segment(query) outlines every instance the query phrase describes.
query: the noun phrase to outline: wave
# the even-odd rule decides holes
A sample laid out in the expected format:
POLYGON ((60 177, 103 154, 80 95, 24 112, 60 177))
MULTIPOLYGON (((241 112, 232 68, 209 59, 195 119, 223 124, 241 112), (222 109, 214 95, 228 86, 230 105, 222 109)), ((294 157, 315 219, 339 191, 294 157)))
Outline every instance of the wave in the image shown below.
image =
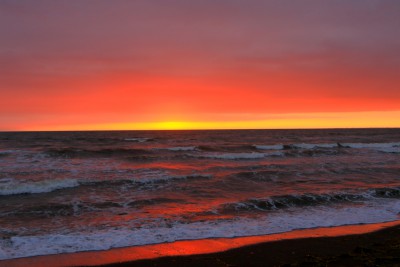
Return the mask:
POLYGON ((190 151, 209 152, 256 152, 257 149, 252 145, 227 145, 223 146, 213 145, 201 145, 197 146, 179 146, 175 147, 161 148, 163 149, 171 151, 190 151))
POLYGON ((254 145, 255 148, 261 150, 282 150, 284 146, 285 145, 279 144, 275 144, 277 145, 254 145))
POLYGON ((232 160, 249 159, 247 160, 256 159, 260 159, 271 156, 280 156, 284 155, 280 152, 260 153, 254 152, 250 152, 252 153, 215 153, 197 154, 193 154, 187 155, 191 157, 202 158, 210 158, 215 159, 232 160))
POLYGON ((206 220, 191 222, 176 218, 170 220, 145 218, 145 227, 136 226, 138 221, 134 220, 125 227, 112 227, 100 229, 96 229, 89 226, 73 232, 64 229, 58 232, 46 233, 34 235, 20 235, 4 231, 6 237, 0 240, 0 260, 32 256, 98 250, 107 250, 113 248, 171 242, 179 240, 189 240, 220 237, 225 238, 262 235, 286 232, 298 229, 305 229, 310 228, 385 222, 398 219, 399 202, 390 201, 385 203, 377 203, 371 206, 360 206, 338 209, 333 207, 306 209, 296 212, 274 213, 263 217, 251 218, 244 217, 233 219, 206 220))
POLYGON ((400 198, 400 186, 395 188, 378 188, 369 190, 359 194, 343 193, 321 194, 286 195, 277 196, 273 196, 269 198, 261 199, 249 199, 242 202, 232 203, 227 203, 222 205, 218 208, 218 212, 223 214, 228 213, 234 213, 244 211, 268 211, 294 207, 312 206, 319 205, 323 205, 340 202, 352 202, 369 200, 375 198, 400 198))
POLYGON ((79 182, 75 179, 59 179, 49 180, 21 182, 11 178, 6 179, 2 179, 0 182, 0 196, 23 194, 47 193, 53 191, 62 189, 75 187, 79 186, 79 182))
POLYGON ((197 149, 201 151, 208 152, 255 152, 256 150, 255 146, 243 144, 244 145, 226 145, 222 146, 210 145, 203 145, 197 146, 197 149))
POLYGON ((357 149, 370 149, 379 151, 383 152, 394 153, 400 153, 400 142, 392 142, 390 143, 327 143, 309 144, 305 143, 291 144, 284 144, 262 145, 254 145, 255 148, 259 150, 296 150, 301 149, 305 150, 324 149, 347 149, 345 148, 352 149, 350 148, 357 149))
POLYGON ((238 172, 231 174, 231 177, 236 178, 255 181, 267 181, 269 182, 274 181, 275 183, 276 178, 286 175, 294 175, 292 174, 294 173, 281 170, 261 170, 257 171, 244 171, 238 172))
POLYGON ((79 183, 82 185, 104 185, 108 186, 115 185, 143 185, 160 184, 182 180, 197 180, 208 179, 212 178, 212 175, 193 174, 191 175, 167 175, 152 177, 144 177, 128 179, 108 180, 80 181, 79 183))
POLYGON ((285 144, 265 145, 255 145, 254 147, 259 150, 282 150, 301 149, 308 149, 327 148, 343 148, 343 145, 339 143, 333 144, 307 144, 301 143, 303 144, 285 144))
POLYGON ((166 148, 166 150, 173 151, 193 151, 197 149, 197 147, 195 146, 186 146, 184 147, 174 147, 166 148))
POLYGON ((1 150, 0 153, 0 157, 5 157, 10 155, 18 151, 16 150, 1 150))
POLYGON ((155 140, 152 138, 141 138, 137 137, 139 138, 126 138, 122 139, 125 141, 132 142, 137 142, 141 143, 155 140))
POLYGON ((147 155, 152 153, 151 151, 144 149, 133 149, 115 148, 111 148, 96 150, 83 149, 71 148, 66 148, 64 149, 53 149, 45 151, 45 155, 46 154, 51 157, 71 158, 88 157, 101 157, 122 156, 126 156, 147 155))
POLYGON ((167 203, 182 203, 185 201, 181 199, 163 198, 151 198, 147 199, 138 199, 124 203, 120 202, 106 201, 94 202, 76 201, 68 203, 48 203, 40 205, 28 206, 23 206, 4 211, 4 208, 0 214, 3 217, 19 217, 17 218, 26 217, 32 219, 32 217, 43 217, 66 216, 75 216, 85 212, 93 212, 109 209, 111 209, 115 212, 122 212, 126 209, 130 209, 135 208, 135 209, 167 203))
MULTIPOLYGON (((271 156, 307 156, 330 155, 335 155, 348 154, 350 149, 368 149, 388 153, 400 153, 400 143, 351 143, 307 144, 286 144, 264 145, 206 146, 182 146, 163 148, 162 149, 174 152, 183 152, 188 151, 198 152, 195 154, 185 154, 180 156, 186 157, 207 158, 234 160, 237 159, 259 159, 271 156)), ((92 149, 66 148, 60 149, 50 149, 44 152, 48 156, 56 158, 78 158, 101 157, 126 157, 127 159, 143 161, 148 160, 156 160, 160 154, 151 149, 108 148, 100 149, 96 150, 92 149)), ((9 155, 11 151, 0 151, 0 157, 9 155)))
POLYGON ((0 196, 4 196, 24 194, 30 194, 49 193, 58 190, 67 189, 80 186, 121 186, 128 185, 137 186, 162 184, 179 181, 180 180, 199 180, 212 178, 212 175, 195 174, 190 175, 168 175, 152 177, 145 177, 128 179, 106 180, 95 180, 59 179, 35 181, 25 181, 21 182, 11 178, 0 179, 0 196))

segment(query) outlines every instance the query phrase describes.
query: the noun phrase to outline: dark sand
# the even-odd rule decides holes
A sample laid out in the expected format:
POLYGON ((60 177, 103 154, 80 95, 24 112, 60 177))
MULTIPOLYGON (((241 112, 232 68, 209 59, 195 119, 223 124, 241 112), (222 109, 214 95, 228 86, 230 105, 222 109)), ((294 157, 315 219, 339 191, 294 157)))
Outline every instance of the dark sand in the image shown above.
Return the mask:
POLYGON ((0 261, 0 267, 41 266, 400 266, 400 221, 383 223, 298 230, 285 233, 261 236, 230 238, 219 238, 187 241, 113 249, 105 251, 93 251, 32 257, 0 261))
POLYGON ((395 226, 390 228, 367 234, 353 235, 334 237, 307 238, 269 242, 247 246, 218 253, 186 256, 182 256, 166 257, 148 260, 142 260, 125 263, 104 265, 108 267, 115 266, 400 266, 400 226, 395 226))

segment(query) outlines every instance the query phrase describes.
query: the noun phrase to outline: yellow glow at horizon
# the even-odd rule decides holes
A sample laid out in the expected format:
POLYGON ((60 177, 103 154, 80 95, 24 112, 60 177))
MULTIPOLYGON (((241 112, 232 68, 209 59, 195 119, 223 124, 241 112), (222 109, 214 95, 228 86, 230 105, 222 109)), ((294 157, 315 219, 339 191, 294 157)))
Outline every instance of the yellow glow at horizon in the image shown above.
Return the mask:
POLYGON ((384 127, 391 127, 395 128, 400 127, 400 111, 380 111, 376 112, 354 112, 332 113, 308 113, 286 114, 270 114, 265 116, 269 119, 251 120, 250 114, 248 120, 234 121, 176 121, 142 122, 127 122, 98 124, 72 125, 60 125, 56 126, 44 125, 23 130, 94 130, 168 130, 225 129, 294 129, 317 128, 361 128, 384 127))
POLYGON ((154 127, 154 128, 159 129, 172 130, 189 129, 194 126, 193 123, 189 122, 177 121, 167 121, 163 122, 153 123, 154 127))

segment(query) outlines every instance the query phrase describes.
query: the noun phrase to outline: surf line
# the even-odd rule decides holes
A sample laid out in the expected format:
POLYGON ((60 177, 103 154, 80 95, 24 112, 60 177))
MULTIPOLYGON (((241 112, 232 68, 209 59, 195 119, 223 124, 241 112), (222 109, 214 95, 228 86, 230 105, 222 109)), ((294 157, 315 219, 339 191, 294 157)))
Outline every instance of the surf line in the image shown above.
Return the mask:
POLYGON ((49 255, 22 258, 0 261, 0 266, 16 267, 29 266, 37 267, 42 266, 52 266, 56 267, 69 266, 92 266, 117 263, 171 256, 179 256, 215 253, 254 244, 285 240, 306 238, 333 237, 352 235, 365 234, 400 225, 400 220, 387 222, 368 224, 349 225, 295 230, 281 233, 265 235, 228 238, 211 238, 195 240, 185 240, 166 243, 137 246, 118 248, 102 251, 89 251, 72 253, 49 255))

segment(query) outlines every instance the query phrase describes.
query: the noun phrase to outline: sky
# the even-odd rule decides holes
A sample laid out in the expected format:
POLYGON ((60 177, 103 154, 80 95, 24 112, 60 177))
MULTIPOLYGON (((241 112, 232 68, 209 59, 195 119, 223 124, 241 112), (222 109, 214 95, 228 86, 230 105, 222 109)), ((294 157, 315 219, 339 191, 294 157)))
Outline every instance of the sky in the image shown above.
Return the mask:
POLYGON ((157 129, 281 128, 394 127, 400 127, 400 0, 187 0, 56 0, 0 0, 0 130, 82 130, 157 129))

